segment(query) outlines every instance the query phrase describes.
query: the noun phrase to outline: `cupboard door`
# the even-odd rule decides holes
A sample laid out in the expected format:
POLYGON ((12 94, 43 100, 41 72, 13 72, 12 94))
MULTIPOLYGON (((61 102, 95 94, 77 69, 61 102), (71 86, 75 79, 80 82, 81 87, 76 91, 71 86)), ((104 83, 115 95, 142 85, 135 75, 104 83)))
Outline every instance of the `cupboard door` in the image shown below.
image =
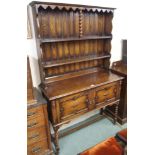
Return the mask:
POLYGON ((72 95, 65 97, 64 97, 60 99, 59 100, 60 117, 61 121, 63 121, 71 118, 76 116, 76 115, 84 113, 88 111, 88 93, 86 92, 82 92, 74 95, 72 95))
POLYGON ((112 83, 110 84, 109 84, 96 88, 96 94, 95 96, 96 106, 105 105, 111 102, 114 102, 117 98, 117 83, 112 83))

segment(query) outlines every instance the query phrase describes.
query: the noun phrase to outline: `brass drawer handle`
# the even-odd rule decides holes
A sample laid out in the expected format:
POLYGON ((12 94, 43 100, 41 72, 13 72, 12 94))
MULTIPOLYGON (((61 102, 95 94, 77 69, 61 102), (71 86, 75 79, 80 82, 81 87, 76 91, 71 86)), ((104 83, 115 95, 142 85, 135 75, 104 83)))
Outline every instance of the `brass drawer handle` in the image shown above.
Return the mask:
POLYGON ((36 153, 41 151, 41 147, 36 147, 31 150, 33 151, 31 152, 36 153))
POLYGON ((94 101, 89 101, 90 106, 92 104, 93 104, 94 101))
POLYGON ((26 127, 31 128, 37 125, 38 123, 39 122, 35 122, 31 124, 26 125, 28 126, 26 127))
POLYGON ((94 101, 96 100, 91 100, 87 99, 86 102, 89 106, 90 105, 96 102, 94 101))
POLYGON ((39 133, 35 133, 37 134, 32 134, 34 135, 27 137, 30 139, 38 138, 39 137, 39 133))
POLYGON ((31 117, 37 113, 35 112, 29 112, 28 114, 27 112, 27 117, 31 117))

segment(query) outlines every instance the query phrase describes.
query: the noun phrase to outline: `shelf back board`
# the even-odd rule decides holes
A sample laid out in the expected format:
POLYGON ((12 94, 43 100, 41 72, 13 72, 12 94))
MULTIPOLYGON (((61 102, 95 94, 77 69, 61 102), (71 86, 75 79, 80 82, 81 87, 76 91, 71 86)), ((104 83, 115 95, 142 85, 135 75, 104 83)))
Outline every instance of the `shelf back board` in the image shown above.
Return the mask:
POLYGON ((44 82, 51 77, 58 78, 64 76, 68 77, 68 75, 76 74, 77 72, 91 69, 92 68, 104 68, 108 69, 109 67, 111 54, 110 53, 111 49, 112 29, 112 23, 114 8, 105 7, 91 6, 71 4, 56 3, 42 2, 33 2, 29 4, 32 6, 36 36, 38 45, 38 50, 39 62, 41 78, 42 82, 44 82))

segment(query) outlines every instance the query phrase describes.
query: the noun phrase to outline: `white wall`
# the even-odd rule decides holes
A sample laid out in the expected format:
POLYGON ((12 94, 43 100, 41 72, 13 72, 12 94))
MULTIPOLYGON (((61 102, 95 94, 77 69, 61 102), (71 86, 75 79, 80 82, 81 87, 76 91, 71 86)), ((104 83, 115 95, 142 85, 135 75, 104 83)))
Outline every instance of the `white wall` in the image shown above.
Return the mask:
MULTIPOLYGON (((115 11, 113 21, 113 30, 112 32, 113 36, 111 54, 112 54, 111 61, 111 62, 116 61, 121 59, 121 39, 126 39, 127 37, 127 29, 125 13, 126 8, 125 3, 123 0, 119 1, 107 0, 100 0, 95 1, 93 0, 89 0, 89 3, 84 2, 86 1, 80 0, 73 0, 75 1, 67 0, 54 0, 54 2, 71 3, 77 4, 92 5, 107 7, 112 7, 117 8, 115 11)), ((37 87, 40 83, 40 79, 38 66, 37 57, 36 44, 35 46, 34 36, 33 39, 29 40, 28 41, 28 54, 30 57, 30 61, 32 76, 34 86, 37 87)), ((80 118, 73 121, 69 124, 63 126, 62 128, 64 128, 72 125, 86 119, 87 118, 99 112, 98 111, 97 109, 95 112, 92 112, 81 117, 80 118)), ((31 2, 30 0, 29 2, 31 2)), ((34 33, 34 30, 33 31, 34 33)))

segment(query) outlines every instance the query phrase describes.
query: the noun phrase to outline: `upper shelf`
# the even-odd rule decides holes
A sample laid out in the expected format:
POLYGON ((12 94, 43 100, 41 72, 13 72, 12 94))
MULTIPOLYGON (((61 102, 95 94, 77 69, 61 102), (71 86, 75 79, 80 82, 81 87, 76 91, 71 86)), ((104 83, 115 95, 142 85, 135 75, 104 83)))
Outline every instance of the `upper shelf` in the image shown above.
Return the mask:
POLYGON ((61 60, 57 61, 59 60, 45 62, 43 65, 44 68, 56 67, 57 66, 69 64, 81 62, 86 61, 96 60, 101 59, 109 58, 112 56, 109 54, 103 54, 105 55, 100 55, 96 56, 98 55, 93 55, 80 58, 78 58, 74 59, 76 58, 72 59, 74 58, 70 59, 61 60))
POLYGON ((106 35, 102 36, 87 36, 79 38, 75 37, 65 38, 43 38, 45 39, 41 38, 40 41, 42 43, 58 42, 73 41, 88 40, 103 39, 112 39, 112 35, 106 35))

